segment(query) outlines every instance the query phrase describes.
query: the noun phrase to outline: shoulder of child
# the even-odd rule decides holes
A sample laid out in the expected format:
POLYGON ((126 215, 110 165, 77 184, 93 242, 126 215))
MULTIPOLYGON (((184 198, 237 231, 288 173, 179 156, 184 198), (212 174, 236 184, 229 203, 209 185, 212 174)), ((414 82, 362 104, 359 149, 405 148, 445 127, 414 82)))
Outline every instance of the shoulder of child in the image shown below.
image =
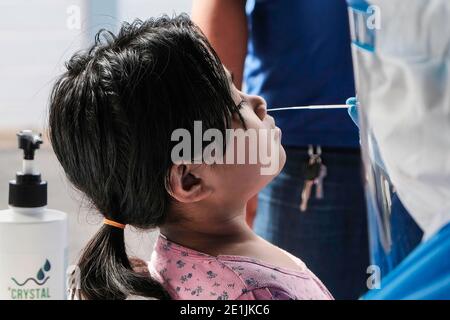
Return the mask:
POLYGON ((225 300, 234 300, 239 299, 250 300, 291 299, 290 295, 280 286, 274 273, 272 273, 266 268, 255 268, 254 264, 243 261, 229 261, 224 259, 211 257, 203 259, 189 259, 189 257, 182 258, 169 261, 166 260, 162 265, 154 265, 151 269, 152 276, 158 279, 169 292, 172 297, 176 299, 225 300))

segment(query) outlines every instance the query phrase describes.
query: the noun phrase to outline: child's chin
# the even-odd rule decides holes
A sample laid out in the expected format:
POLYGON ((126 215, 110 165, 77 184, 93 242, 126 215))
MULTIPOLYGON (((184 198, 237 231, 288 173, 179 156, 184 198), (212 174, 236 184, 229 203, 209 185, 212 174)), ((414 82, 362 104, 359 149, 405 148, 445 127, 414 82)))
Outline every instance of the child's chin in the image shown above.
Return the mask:
POLYGON ((287 159, 287 155, 285 150, 283 146, 284 145, 280 145, 280 165, 279 172, 278 172, 279 174, 284 167, 286 163, 287 159))
POLYGON ((274 167, 263 167, 265 166, 260 167, 260 172, 262 176, 266 176, 267 177, 266 182, 266 184, 270 183, 274 178, 278 176, 284 167, 286 162, 286 153, 283 147, 281 147, 280 150, 279 154, 278 165, 274 167))
POLYGON ((281 145, 280 144, 279 157, 279 166, 277 171, 274 175, 274 177, 278 176, 284 167, 286 163, 287 157, 284 147, 281 145))

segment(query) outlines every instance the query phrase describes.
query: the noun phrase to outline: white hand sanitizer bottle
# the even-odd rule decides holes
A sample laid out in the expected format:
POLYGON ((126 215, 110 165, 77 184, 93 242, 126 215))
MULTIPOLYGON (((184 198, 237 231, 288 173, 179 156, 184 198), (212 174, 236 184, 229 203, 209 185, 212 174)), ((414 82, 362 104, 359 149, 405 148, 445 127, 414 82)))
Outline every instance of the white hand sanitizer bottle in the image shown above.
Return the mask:
POLYGON ((67 224, 67 217, 65 213, 59 211, 47 209, 47 182, 42 180, 40 174, 35 167, 34 160, 34 153, 42 143, 41 134, 35 134, 29 130, 25 130, 18 133, 19 148, 24 150, 23 171, 16 174, 16 179, 9 182, 9 209, 0 211, 0 300, 33 300, 66 299, 67 224))

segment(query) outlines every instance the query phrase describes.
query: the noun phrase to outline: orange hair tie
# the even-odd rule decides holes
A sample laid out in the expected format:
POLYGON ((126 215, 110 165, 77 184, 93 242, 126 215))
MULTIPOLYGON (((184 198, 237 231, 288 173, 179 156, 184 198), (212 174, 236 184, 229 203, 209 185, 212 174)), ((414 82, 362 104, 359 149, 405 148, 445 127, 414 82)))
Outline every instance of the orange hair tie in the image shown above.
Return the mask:
POLYGON ((104 220, 104 224, 112 226, 117 228, 124 229, 126 225, 124 224, 119 223, 115 221, 111 220, 105 218, 104 220))

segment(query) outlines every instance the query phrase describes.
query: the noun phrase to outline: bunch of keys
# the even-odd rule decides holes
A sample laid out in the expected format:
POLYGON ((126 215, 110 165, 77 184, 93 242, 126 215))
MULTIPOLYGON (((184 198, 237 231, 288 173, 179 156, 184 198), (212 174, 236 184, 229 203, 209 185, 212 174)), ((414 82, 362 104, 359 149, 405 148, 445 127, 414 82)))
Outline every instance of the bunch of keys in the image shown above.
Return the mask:
POLYGON ((327 172, 327 168, 322 162, 321 155, 322 151, 320 146, 317 147, 316 153, 314 153, 314 149, 311 144, 308 149, 309 160, 306 164, 304 174, 305 180, 301 195, 300 211, 304 213, 307 209, 309 198, 310 198, 313 185, 317 186, 316 187, 316 199, 323 199, 323 180, 326 176, 327 172))

